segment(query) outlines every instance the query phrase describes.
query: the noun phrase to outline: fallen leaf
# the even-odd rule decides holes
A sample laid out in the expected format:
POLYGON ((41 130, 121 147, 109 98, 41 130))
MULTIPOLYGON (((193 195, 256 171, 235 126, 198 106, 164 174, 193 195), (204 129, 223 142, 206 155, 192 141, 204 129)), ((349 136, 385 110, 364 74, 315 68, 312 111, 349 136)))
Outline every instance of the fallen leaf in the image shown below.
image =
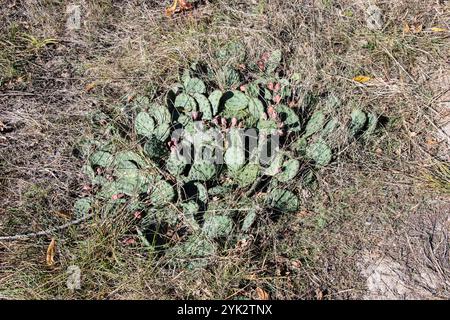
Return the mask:
POLYGON ((365 83, 373 79, 371 77, 363 76, 357 76, 353 78, 353 82, 354 81, 361 83, 365 83))
POLYGON ((127 96, 127 101, 128 103, 132 101, 135 97, 135 95, 133 94, 131 94, 127 96))
POLYGON ((188 2, 185 0, 179 0, 180 5, 180 9, 183 10, 189 10, 193 8, 193 4, 188 2))
POLYGON ((55 262, 54 259, 55 254, 56 250, 56 241, 53 237, 47 249, 46 260, 47 265, 50 266, 54 265, 55 262))
POLYGON ((85 87, 85 91, 88 92, 92 91, 96 86, 97 84, 94 82, 92 82, 88 84, 85 87))
POLYGON ((408 24, 405 22, 403 26, 403 31, 404 33, 408 33, 412 31, 411 30, 408 24))
POLYGON ((64 211, 55 211, 55 215, 56 215, 65 219, 69 219, 71 216, 72 215, 68 212, 64 211))
POLYGON ((269 300, 269 294, 265 291, 259 287, 257 287, 255 291, 256 291, 257 299, 258 300, 269 300))
POLYGON ((324 296, 322 291, 320 289, 316 289, 316 299, 319 300, 323 300, 323 296, 324 296))
POLYGON ((424 27, 420 24, 414 24, 410 26, 410 28, 413 34, 414 33, 418 33, 422 32, 423 28, 424 27))
POLYGON ((185 11, 191 10, 193 8, 193 4, 188 2, 185 0, 174 0, 174 3, 170 7, 165 9, 165 12, 166 16, 170 17, 171 16, 175 13, 185 11), (177 7, 179 3, 179 8, 177 8, 177 7))
POLYGON ((168 8, 166 8, 165 12, 166 16, 170 17, 171 16, 175 13, 178 3, 178 0, 174 0, 174 3, 168 8))
POLYGON ((434 32, 446 32, 447 30, 447 29, 436 27, 431 28, 431 31, 434 32))

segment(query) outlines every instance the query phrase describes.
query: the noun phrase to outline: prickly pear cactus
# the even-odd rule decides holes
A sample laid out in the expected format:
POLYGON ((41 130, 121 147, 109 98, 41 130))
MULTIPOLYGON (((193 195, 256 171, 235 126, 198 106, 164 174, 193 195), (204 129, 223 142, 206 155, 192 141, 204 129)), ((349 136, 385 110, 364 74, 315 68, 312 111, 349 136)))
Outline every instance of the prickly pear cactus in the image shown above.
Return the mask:
MULTIPOLYGON (((303 101, 298 101, 294 93, 301 80, 280 77, 281 51, 263 54, 258 62, 247 67, 253 74, 243 75, 235 66, 244 63, 246 55, 241 44, 230 43, 217 53, 216 60, 222 64, 217 72, 212 66, 201 67, 196 63, 182 73, 179 83, 160 98, 136 97, 133 101, 125 103, 122 116, 126 125, 121 124, 121 129, 108 129, 105 141, 96 141, 82 150, 90 150, 83 172, 91 179, 90 193, 76 202, 75 209, 78 216, 84 216, 97 207, 108 207, 108 213, 119 209, 129 211, 142 220, 141 228, 156 233, 161 227, 184 226, 185 241, 175 244, 165 243, 156 245, 154 241, 144 240, 144 245, 165 248, 167 255, 177 257, 181 264, 196 267, 207 265, 224 242, 233 243, 240 234, 249 232, 258 219, 261 210, 288 214, 299 210, 301 204, 296 191, 314 176, 311 172, 329 164, 333 159, 333 137, 336 130, 346 129, 350 138, 371 134, 376 130, 378 116, 356 109, 350 115, 349 125, 345 126, 329 113, 330 108, 323 110, 302 110, 303 101)), ((139 237, 145 238, 144 231, 139 237)))

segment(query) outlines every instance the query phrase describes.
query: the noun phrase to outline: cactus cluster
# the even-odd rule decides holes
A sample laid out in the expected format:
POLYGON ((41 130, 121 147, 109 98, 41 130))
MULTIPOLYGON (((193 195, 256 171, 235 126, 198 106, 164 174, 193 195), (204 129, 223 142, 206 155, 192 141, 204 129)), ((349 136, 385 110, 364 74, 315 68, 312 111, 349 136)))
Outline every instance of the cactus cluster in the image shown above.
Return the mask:
MULTIPOLYGON (((163 225, 172 228, 182 228, 187 234, 186 240, 167 247, 166 254, 179 258, 193 267, 205 264, 223 242, 235 240, 249 232, 262 209, 279 212, 294 212, 300 209, 300 201, 295 190, 312 168, 325 166, 332 161, 333 150, 330 144, 332 134, 342 123, 320 110, 307 117, 302 113, 294 94, 293 80, 279 76, 278 72, 281 61, 281 51, 265 54, 253 67, 253 77, 243 76, 241 69, 232 67, 244 59, 242 46, 233 42, 217 53, 217 60, 223 63, 218 80, 212 81, 210 67, 204 74, 196 72, 196 65, 185 70, 177 83, 159 100, 146 97, 137 97, 131 103, 133 112, 132 125, 126 138, 120 137, 122 143, 93 143, 94 152, 90 153, 83 172, 91 179, 89 196, 82 198, 75 203, 75 212, 80 215, 86 214, 95 201, 107 202, 110 211, 120 208, 139 214, 142 229, 163 225), (263 161, 261 155, 274 141, 278 143, 274 154, 263 161), (256 148, 249 150, 247 143, 251 140, 256 148), (222 162, 215 161, 219 153, 223 156, 222 162), (246 134, 250 128, 253 135, 246 134)), ((374 131, 377 117, 356 109, 351 115, 351 122, 347 127, 350 138, 374 131)))

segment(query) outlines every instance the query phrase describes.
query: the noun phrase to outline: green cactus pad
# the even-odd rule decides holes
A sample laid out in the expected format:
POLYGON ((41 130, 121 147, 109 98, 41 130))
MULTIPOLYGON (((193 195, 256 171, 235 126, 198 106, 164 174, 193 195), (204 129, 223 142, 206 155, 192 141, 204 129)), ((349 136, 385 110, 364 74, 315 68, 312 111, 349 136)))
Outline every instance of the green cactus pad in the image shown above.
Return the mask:
POLYGON ((233 220, 229 217, 225 215, 218 215, 208 214, 205 218, 204 224, 202 230, 205 235, 209 238, 215 239, 218 238, 224 238, 229 236, 233 233, 234 225, 233 220))
POLYGON ((204 94, 206 91, 206 87, 204 83, 201 79, 197 78, 189 78, 184 84, 184 89, 187 94, 192 94, 197 93, 204 94))
POLYGON ((176 195, 175 191, 171 184, 166 181, 162 180, 158 181, 154 185, 150 186, 151 188, 150 200, 153 206, 158 207, 162 207, 173 201, 176 195))
POLYGON ((359 134, 365 126, 367 121, 367 116, 365 112, 358 109, 354 109, 351 114, 350 133, 351 136, 355 136, 359 134))
POLYGON ((225 102, 225 108, 230 111, 238 111, 246 109, 248 105, 249 101, 248 97, 243 93, 239 91, 235 90, 233 91, 229 91, 224 94, 225 102))
POLYGON ((142 136, 149 137, 153 135, 155 127, 155 122, 153 118, 146 112, 141 112, 136 116, 135 123, 135 127, 136 133, 142 136))
POLYGON ((339 127, 339 123, 338 119, 334 118, 327 122, 325 126, 321 132, 321 137, 324 138, 328 137, 339 127))
POLYGON ((219 113, 220 101, 223 94, 222 91, 218 90, 215 90, 209 95, 208 100, 209 100, 211 105, 212 111, 213 116, 215 116, 219 113))
POLYGON ((315 163, 320 166, 325 166, 331 162, 332 156, 332 151, 328 145, 324 142, 320 140, 308 146, 306 150, 306 157, 310 159, 314 160, 315 163))
POLYGON ((283 164, 281 168, 281 173, 277 174, 276 177, 279 181, 283 182, 287 182, 293 179, 298 174, 300 167, 300 163, 298 160, 294 159, 287 159, 283 164))
POLYGON ((249 101, 248 105, 249 113, 256 119, 260 119, 262 116, 264 112, 264 108, 263 104, 258 98, 252 97, 248 99, 250 100, 249 101))
POLYGON ((367 114, 367 128, 364 132, 364 134, 366 137, 372 135, 375 131, 377 127, 378 123, 378 117, 375 113, 371 112, 372 113, 367 114))
POLYGON ((235 176, 235 178, 241 188, 243 188, 247 187, 251 185, 255 182, 258 177, 260 173, 260 165, 251 163, 246 165, 240 170, 238 172, 235 176))
POLYGON ((183 214, 190 228, 194 230, 199 230, 200 228, 195 218, 195 216, 199 211, 200 209, 198 204, 194 201, 189 201, 182 204, 183 214))
POLYGON ((155 119, 157 124, 159 125, 166 124, 170 124, 171 120, 171 115, 167 107, 157 104, 151 104, 148 108, 148 114, 155 119))
POLYGON ((89 159, 92 166, 98 166, 106 168, 111 166, 114 162, 114 158, 111 153, 102 151, 97 151, 91 155, 89 159))
POLYGON ((189 172, 189 174, 188 178, 193 181, 208 181, 214 178, 216 174, 216 166, 212 163, 205 161, 196 161, 192 166, 189 172))
POLYGON ((282 54, 281 50, 274 50, 270 55, 266 65, 265 71, 267 74, 271 74, 274 73, 279 66, 281 62, 282 58, 282 54))
POLYGON ((203 204, 207 204, 208 202, 208 191, 206 187, 201 183, 199 182, 195 182, 194 184, 197 189, 197 194, 198 200, 202 202, 203 204))
POLYGON ((74 211, 75 217, 80 218, 86 217, 88 215, 91 208, 92 203, 92 199, 90 198, 81 198, 77 200, 74 205, 74 211))
POLYGON ((202 94, 198 93, 194 93, 193 96, 196 100, 198 105, 198 111, 202 113, 202 119, 209 120, 213 119, 213 115, 212 108, 210 102, 206 96, 202 94))
POLYGON ((164 157, 168 152, 168 151, 164 143, 160 140, 154 137, 152 137, 152 138, 148 140, 144 146, 144 152, 152 159, 160 159, 164 157))
POLYGON ((299 207, 299 202, 298 197, 288 190, 277 188, 268 193, 267 199, 267 203, 269 207, 283 212, 296 212, 299 207))
POLYGON ((250 209, 246 215, 242 223, 241 230, 244 232, 248 232, 255 221, 257 217, 257 210, 253 209, 250 209))
POLYGON ((177 96, 175 100, 174 105, 176 108, 180 108, 186 112, 190 112, 198 110, 197 109, 197 104, 194 98, 186 93, 182 93, 177 96))
POLYGON ((121 151, 116 154, 115 157, 114 163, 117 164, 123 161, 131 161, 135 163, 140 167, 142 168, 146 167, 146 163, 144 159, 138 154, 132 151, 121 151))
POLYGON ((323 128, 325 120, 325 116, 323 112, 321 111, 316 111, 311 117, 308 122, 306 126, 304 137, 306 138, 309 137, 318 132, 323 128))
POLYGON ((300 123, 298 115, 296 114, 294 110, 285 105, 278 105, 276 109, 282 122, 283 122, 288 129, 290 131, 295 132, 300 131, 301 127, 300 128, 300 123))
POLYGON ((187 162, 185 158, 178 155, 174 152, 172 152, 169 157, 166 163, 166 170, 171 174, 175 176, 177 176, 181 175, 184 171, 187 165, 187 162))

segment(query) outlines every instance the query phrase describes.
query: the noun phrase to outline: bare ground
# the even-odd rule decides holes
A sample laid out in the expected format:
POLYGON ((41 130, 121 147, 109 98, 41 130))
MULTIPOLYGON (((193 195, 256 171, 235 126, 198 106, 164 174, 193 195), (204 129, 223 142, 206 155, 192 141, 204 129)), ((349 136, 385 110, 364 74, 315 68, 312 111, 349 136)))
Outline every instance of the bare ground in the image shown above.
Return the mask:
POLYGON ((45 266, 45 254, 50 238, 0 242, 0 298, 129 299, 224 298, 255 297, 255 287, 264 288, 272 299, 356 299, 450 299, 449 230, 449 68, 449 2, 443 1, 376 1, 384 14, 383 29, 378 31, 367 30, 365 18, 366 1, 205 1, 192 12, 169 19, 162 14, 167 3, 156 1, 73 1, 81 7, 81 30, 66 30, 66 6, 56 1, 9 1, 0 10, 0 89, 0 236, 47 229, 71 220, 71 208, 83 185, 82 162, 72 151, 78 140, 92 135, 88 112, 104 108, 126 96, 147 91, 151 82, 163 90, 177 79, 179 69, 189 61, 211 58, 210 51, 226 40, 238 37, 244 41, 253 57, 270 48, 281 47, 286 55, 286 72, 299 72, 305 88, 320 93, 332 92, 344 102, 337 114, 346 115, 354 103, 390 118, 383 130, 366 145, 353 144, 339 153, 336 160, 319 174, 320 190, 312 194, 305 191, 300 212, 275 222, 263 219, 252 239, 219 257, 212 268, 195 272, 168 268, 164 260, 147 253, 143 248, 126 246, 121 242, 130 232, 129 218, 120 215, 107 221, 96 218, 52 235, 57 239, 57 265, 51 268, 45 266), (82 272, 82 288, 71 292, 66 286, 67 267, 78 265, 82 272), (360 85, 351 80, 357 74, 370 75, 375 79, 366 85, 360 85), (25 39, 23 35, 32 35, 35 41, 25 39), (433 26, 448 30, 435 32, 433 26))

